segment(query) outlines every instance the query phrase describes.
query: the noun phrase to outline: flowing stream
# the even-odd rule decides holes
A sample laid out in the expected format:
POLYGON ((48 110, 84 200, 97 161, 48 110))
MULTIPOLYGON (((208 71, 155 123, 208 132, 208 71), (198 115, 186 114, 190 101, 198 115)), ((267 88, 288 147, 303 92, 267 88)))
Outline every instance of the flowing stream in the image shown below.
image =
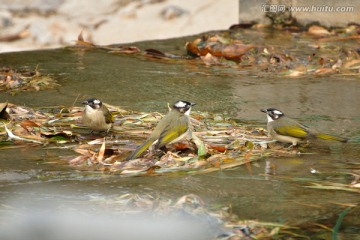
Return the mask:
MULTIPOLYGON (((186 194, 195 194, 201 197, 208 206, 221 204, 232 207, 232 211, 241 219, 255 219, 264 221, 313 226, 314 223, 334 226, 339 216, 347 206, 358 205, 343 218, 341 232, 345 239, 360 238, 359 193, 336 190, 326 190, 307 188, 314 183, 325 181, 349 184, 352 180, 349 169, 359 168, 360 108, 360 82, 358 76, 344 76, 340 75, 285 78, 275 74, 261 77, 246 69, 217 66, 208 67, 198 62, 188 61, 156 60, 141 56, 109 53, 104 50, 83 50, 66 48, 42 51, 21 52, 0 54, 0 66, 22 67, 27 66, 34 68, 38 65, 41 72, 53 76, 61 86, 50 90, 20 93, 13 96, 5 93, 0 93, 0 101, 33 107, 81 105, 81 101, 89 97, 96 97, 110 104, 133 110, 167 112, 167 103, 182 99, 198 103, 194 110, 227 114, 249 126, 266 128, 266 116, 260 112, 260 108, 275 107, 309 125, 333 134, 346 136, 354 141, 346 144, 334 143, 320 143, 319 149, 312 147, 310 153, 298 156, 261 159, 252 165, 252 173, 244 166, 202 175, 183 175, 152 177, 123 178, 115 175, 82 171, 71 166, 58 158, 73 154, 72 150, 29 147, 0 150, 0 216, 8 216, 9 212, 30 212, 43 206, 93 209, 93 201, 130 193, 164 196, 174 200, 186 194), (268 165, 274 166, 273 175, 267 175, 268 165)), ((153 48, 177 54, 184 54, 183 44, 192 37, 186 38, 143 42, 134 44, 142 49, 153 48)), ((269 44, 296 46, 293 39, 276 37, 271 34, 259 36, 269 44)), ((304 55, 308 54, 294 46, 294 51, 304 55)), ((256 34, 247 37, 258 39, 256 34)))

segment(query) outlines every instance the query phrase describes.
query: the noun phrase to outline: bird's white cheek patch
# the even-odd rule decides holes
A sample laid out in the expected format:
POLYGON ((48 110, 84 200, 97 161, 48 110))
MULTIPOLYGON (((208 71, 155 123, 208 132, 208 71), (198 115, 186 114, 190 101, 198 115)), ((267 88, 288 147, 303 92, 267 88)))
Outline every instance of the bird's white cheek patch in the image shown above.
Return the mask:
POLYGON ((277 115, 282 115, 283 113, 281 111, 275 110, 272 112, 277 115))
POLYGON ((89 113, 93 112, 94 111, 96 110, 94 109, 88 105, 85 105, 85 111, 89 113))
POLYGON ((268 114, 267 117, 268 122, 270 122, 274 121, 268 114))
POLYGON ((100 100, 96 99, 92 102, 95 102, 93 103, 97 105, 100 104, 100 100))

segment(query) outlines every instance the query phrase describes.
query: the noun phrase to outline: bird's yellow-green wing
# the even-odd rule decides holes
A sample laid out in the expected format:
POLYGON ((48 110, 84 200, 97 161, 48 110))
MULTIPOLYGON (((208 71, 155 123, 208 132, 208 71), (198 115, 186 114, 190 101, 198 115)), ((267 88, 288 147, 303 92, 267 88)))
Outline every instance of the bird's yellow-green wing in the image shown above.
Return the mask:
POLYGON ((175 140, 182 135, 187 132, 189 125, 189 120, 187 116, 181 116, 175 115, 174 117, 175 112, 171 115, 167 114, 159 123, 147 140, 140 146, 129 156, 128 155, 127 160, 138 158, 140 156, 153 144, 155 148, 160 148, 170 143, 175 140))
POLYGON ((104 106, 103 111, 105 117, 105 121, 107 124, 112 123, 114 123, 114 115, 105 107, 104 106))
POLYGON ((137 158, 141 156, 144 151, 145 151, 153 144, 154 140, 155 139, 148 139, 146 142, 141 145, 126 158, 126 160, 136 159, 137 158))
POLYGON ((187 132, 188 128, 188 117, 184 116, 178 119, 167 126, 162 132, 156 145, 156 148, 160 148, 170 143, 175 140, 182 135, 187 132))
POLYGON ((309 134, 307 130, 303 127, 300 125, 288 125, 286 126, 282 126, 274 127, 274 131, 281 135, 289 136, 299 138, 305 138, 309 136, 309 134))

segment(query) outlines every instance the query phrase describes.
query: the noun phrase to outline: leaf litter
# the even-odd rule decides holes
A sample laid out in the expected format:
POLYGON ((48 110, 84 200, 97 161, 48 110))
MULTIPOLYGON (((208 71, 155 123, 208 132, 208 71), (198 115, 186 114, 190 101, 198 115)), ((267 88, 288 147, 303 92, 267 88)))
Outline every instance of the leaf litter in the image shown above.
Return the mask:
POLYGON ((113 172, 125 176, 133 176, 182 173, 193 174, 211 172, 243 165, 270 155, 297 154, 291 150, 267 149, 267 143, 271 141, 264 131, 256 131, 237 122, 225 116, 221 118, 223 122, 219 122, 219 116, 208 113, 196 112, 192 115, 192 124, 193 128, 191 138, 172 145, 168 145, 166 151, 148 152, 143 158, 125 161, 126 156, 148 137, 163 115, 157 112, 149 113, 128 111, 115 106, 107 105, 115 117, 115 123, 109 134, 98 132, 92 134, 91 130, 82 125, 81 121, 82 107, 51 107, 34 109, 9 103, 0 104, 7 114, 0 128, 0 141, 7 144, 3 144, 0 149, 4 149, 8 147, 20 147, 27 144, 36 144, 40 147, 53 148, 68 148, 74 150, 74 155, 62 158, 75 167, 94 169, 101 171, 113 172))
POLYGON ((317 25, 310 25, 309 27, 301 29, 297 27, 293 28, 279 28, 270 30, 263 27, 259 29, 255 26, 246 29, 238 28, 232 28, 227 31, 207 33, 185 43, 183 54, 176 54, 163 52, 157 49, 150 48, 143 50, 135 46, 114 44, 110 45, 97 45, 89 41, 85 41, 81 31, 75 46, 70 47, 90 50, 95 48, 105 50, 113 54, 134 54, 144 56, 153 61, 159 61, 170 60, 185 63, 189 61, 194 64, 210 66, 218 66, 236 68, 242 70, 246 69, 248 73, 260 76, 278 74, 284 77, 294 77, 326 75, 360 75, 360 52, 357 44, 360 39, 360 27, 356 25, 350 25, 346 27, 330 29, 317 25), (270 41, 267 35, 276 37, 277 43, 270 41))
POLYGON ((20 92, 29 91, 38 91, 47 89, 51 89, 59 86, 56 80, 49 76, 41 74, 37 68, 33 70, 25 68, 21 69, 15 69, 8 67, 2 67, 0 70, 0 92, 6 92, 14 95, 20 92))
MULTIPOLYGON (((115 124, 109 134, 100 132, 94 134, 81 123, 82 107, 51 107, 34 109, 9 103, 1 103, 2 111, 8 114, 0 126, 0 149, 15 148, 20 148, 28 145, 41 147, 45 149, 56 148, 73 150, 74 154, 57 158, 59 162, 66 162, 77 169, 112 173, 124 177, 170 175, 175 174, 204 174, 245 165, 251 175, 254 162, 268 157, 291 156, 300 154, 301 149, 290 149, 269 139, 265 130, 261 128, 248 127, 226 116, 204 112, 193 112, 191 121, 193 127, 191 140, 186 140, 167 146, 166 151, 149 152, 141 158, 125 161, 126 157, 140 144, 146 139, 163 115, 156 112, 137 112, 125 110, 119 107, 106 104, 115 117, 115 124)), ((349 184, 308 180, 308 188, 344 191, 359 193, 359 174, 356 170, 344 174, 356 179, 349 184)))

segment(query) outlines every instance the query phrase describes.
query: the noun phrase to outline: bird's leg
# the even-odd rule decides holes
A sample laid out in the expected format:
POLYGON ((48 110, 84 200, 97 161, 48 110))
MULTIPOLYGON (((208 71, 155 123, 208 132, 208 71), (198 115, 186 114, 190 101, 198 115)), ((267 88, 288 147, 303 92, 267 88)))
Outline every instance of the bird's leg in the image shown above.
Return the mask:
POLYGON ((156 149, 154 144, 152 145, 148 148, 148 152, 146 153, 146 157, 148 158, 152 158, 154 156, 160 156, 159 151, 162 153, 163 152, 158 149, 156 149))
POLYGON ((297 142, 292 142, 292 144, 286 149, 290 150, 295 149, 297 146, 297 142))

